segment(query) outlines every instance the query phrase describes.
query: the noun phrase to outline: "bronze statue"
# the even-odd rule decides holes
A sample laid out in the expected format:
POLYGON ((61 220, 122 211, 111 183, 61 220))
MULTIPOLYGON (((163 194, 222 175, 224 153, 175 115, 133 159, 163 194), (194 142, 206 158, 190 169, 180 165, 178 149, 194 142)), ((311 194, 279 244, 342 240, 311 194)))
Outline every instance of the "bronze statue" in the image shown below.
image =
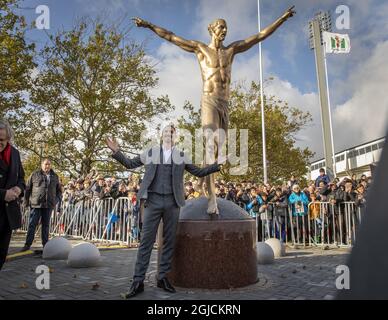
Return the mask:
MULTIPOLYGON (((217 19, 207 26, 211 37, 211 42, 207 45, 199 41, 193 40, 187 40, 174 34, 170 31, 139 18, 133 18, 137 26, 147 28, 153 31, 160 37, 172 43, 189 52, 195 53, 198 59, 200 65, 203 82, 203 89, 201 103, 202 127, 204 131, 205 140, 208 141, 209 137, 206 132, 210 129, 215 132, 219 129, 223 129, 226 135, 228 128, 228 104, 230 93, 231 71, 234 56, 239 53, 246 51, 256 44, 265 39, 269 36, 289 18, 295 14, 293 5, 278 19, 273 23, 258 33, 244 40, 236 41, 226 47, 222 45, 227 33, 227 25, 225 20, 221 19, 217 19)), ((208 214, 218 214, 215 191, 214 174, 206 177, 206 183, 208 194, 208 214)), ((216 156, 219 149, 220 151, 224 142, 214 135, 215 143, 214 152, 216 156)), ((213 163, 208 157, 205 157, 205 164, 213 163)))

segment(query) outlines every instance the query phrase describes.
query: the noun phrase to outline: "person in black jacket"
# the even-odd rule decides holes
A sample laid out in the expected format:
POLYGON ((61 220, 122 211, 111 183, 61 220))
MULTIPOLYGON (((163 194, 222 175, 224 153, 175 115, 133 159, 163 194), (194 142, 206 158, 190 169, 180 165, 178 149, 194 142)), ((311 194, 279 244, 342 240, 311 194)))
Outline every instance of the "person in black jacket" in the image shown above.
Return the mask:
POLYGON ((245 189, 241 187, 238 191, 236 195, 236 204, 245 210, 249 202, 250 204, 249 192, 250 194, 250 189, 245 189))
POLYGON ((345 189, 342 196, 342 201, 347 202, 354 202, 356 199, 356 194, 353 188, 352 182, 351 181, 347 181, 345 184, 345 189))
POLYGON ((237 192, 233 184, 232 183, 228 183, 227 188, 227 193, 225 199, 234 202, 236 202, 236 198, 237 192))
POLYGON ((24 171, 21 163, 19 151, 10 144, 13 135, 12 130, 6 121, 0 120, 0 270, 1 270, 6 259, 7 254, 13 230, 19 229, 21 226, 22 217, 20 207, 20 199, 23 195, 25 188, 24 175, 24 171))
POLYGON ((274 195, 271 200, 272 204, 272 210, 274 219, 275 227, 275 237, 283 240, 281 241, 286 241, 286 227, 285 223, 288 212, 288 195, 283 193, 281 188, 277 188, 274 195))
POLYGON ((51 211, 55 208, 57 199, 61 197, 61 187, 58 175, 51 169, 51 161, 48 159, 44 159, 41 164, 41 169, 33 172, 27 183, 24 200, 25 202, 25 208, 31 208, 28 230, 25 244, 21 251, 25 251, 29 250, 33 242, 36 228, 41 218, 42 230, 41 228, 42 236, 42 242, 43 248, 48 241, 51 211))

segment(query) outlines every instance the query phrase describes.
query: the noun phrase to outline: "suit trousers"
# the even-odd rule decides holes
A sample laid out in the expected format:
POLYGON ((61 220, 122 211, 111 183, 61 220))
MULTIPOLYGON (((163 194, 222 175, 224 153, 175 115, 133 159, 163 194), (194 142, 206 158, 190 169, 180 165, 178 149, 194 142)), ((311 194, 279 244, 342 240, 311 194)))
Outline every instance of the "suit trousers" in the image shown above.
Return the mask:
POLYGON ((12 231, 9 225, 8 217, 6 212, 2 210, 4 212, 0 212, 0 270, 1 270, 4 263, 5 262, 8 250, 10 241, 11 239, 12 231))
POLYGON ((148 268, 153 247, 155 242, 159 224, 161 219, 163 219, 163 244, 159 268, 158 280, 162 280, 171 269, 171 263, 174 250, 177 228, 179 219, 180 207, 177 205, 173 194, 164 195, 152 192, 149 192, 145 205, 144 214, 144 219, 141 234, 140 245, 138 251, 133 280, 136 281, 144 281, 146 272, 148 268))

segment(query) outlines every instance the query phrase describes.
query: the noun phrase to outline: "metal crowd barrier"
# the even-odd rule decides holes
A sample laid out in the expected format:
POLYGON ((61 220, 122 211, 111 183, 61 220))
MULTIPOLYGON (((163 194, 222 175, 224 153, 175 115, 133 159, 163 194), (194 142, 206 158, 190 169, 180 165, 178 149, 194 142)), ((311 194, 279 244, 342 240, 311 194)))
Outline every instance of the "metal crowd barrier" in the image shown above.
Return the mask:
MULTIPOLYGON (((354 244, 356 237, 356 231, 362 219, 363 210, 353 202, 343 202, 336 204, 325 202, 311 202, 308 206, 308 212, 301 216, 292 216, 292 211, 290 205, 287 209, 287 214, 281 216, 275 214, 269 210, 256 214, 256 228, 258 235, 258 241, 264 241, 270 238, 276 238, 288 244, 307 246, 326 246, 349 247, 354 244)), ((53 211, 51 216, 50 231, 50 236, 67 236, 91 241, 123 243, 131 245, 139 241, 139 211, 134 209, 132 203, 129 198, 86 199, 75 203, 63 202, 59 212, 53 211)), ((29 210, 23 210, 21 230, 28 231, 29 210)))
POLYGON ((288 242, 288 227, 287 229, 289 219, 287 215, 282 216, 274 214, 268 210, 266 210, 262 213, 256 214, 256 228, 258 235, 258 241, 264 241, 270 238, 276 238, 286 243, 288 242))
POLYGON ((358 227, 361 222, 363 213, 363 208, 358 206, 353 202, 342 202, 338 204, 334 204, 329 202, 311 202, 308 206, 308 212, 301 216, 293 216, 291 206, 288 207, 288 214, 282 217, 274 214, 269 209, 256 215, 256 223, 258 235, 258 241, 264 241, 270 238, 276 238, 288 244, 307 246, 327 246, 350 247, 354 244, 358 227))
MULTIPOLYGON (((87 199, 79 201, 75 203, 69 202, 62 203, 60 211, 53 210, 50 221, 50 236, 65 236, 92 241, 116 243, 125 243, 130 246, 139 241, 139 219, 138 214, 134 215, 133 205, 129 198, 122 198, 115 199, 111 198, 101 199, 87 199)), ((22 216, 22 231, 27 231, 28 227, 30 211, 24 208, 22 216)))

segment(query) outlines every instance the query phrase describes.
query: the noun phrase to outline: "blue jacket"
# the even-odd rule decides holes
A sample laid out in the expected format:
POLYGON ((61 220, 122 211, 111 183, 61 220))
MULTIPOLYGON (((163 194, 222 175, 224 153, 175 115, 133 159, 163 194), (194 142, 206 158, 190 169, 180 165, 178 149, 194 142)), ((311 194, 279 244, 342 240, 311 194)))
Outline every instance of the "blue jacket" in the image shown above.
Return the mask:
POLYGON ((330 179, 328 175, 324 174, 326 175, 320 176, 318 176, 315 181, 315 187, 319 187, 319 183, 322 181, 323 181, 327 184, 328 184, 330 183, 330 179))
MULTIPOLYGON (((252 200, 251 202, 250 202, 246 205, 246 209, 249 213, 251 216, 255 218, 256 216, 256 212, 253 211, 254 204, 252 200)), ((257 195, 256 197, 257 203, 259 207, 264 203, 260 195, 257 195)))
POLYGON ((294 192, 292 192, 292 193, 289 197, 289 202, 291 206, 292 210, 292 215, 295 216, 300 215, 298 216, 303 216, 307 214, 308 210, 308 204, 309 202, 307 197, 305 193, 303 192, 301 192, 298 194, 294 192), (304 211, 304 213, 301 213, 301 212, 297 214, 296 212, 295 203, 299 201, 303 203, 304 211))

